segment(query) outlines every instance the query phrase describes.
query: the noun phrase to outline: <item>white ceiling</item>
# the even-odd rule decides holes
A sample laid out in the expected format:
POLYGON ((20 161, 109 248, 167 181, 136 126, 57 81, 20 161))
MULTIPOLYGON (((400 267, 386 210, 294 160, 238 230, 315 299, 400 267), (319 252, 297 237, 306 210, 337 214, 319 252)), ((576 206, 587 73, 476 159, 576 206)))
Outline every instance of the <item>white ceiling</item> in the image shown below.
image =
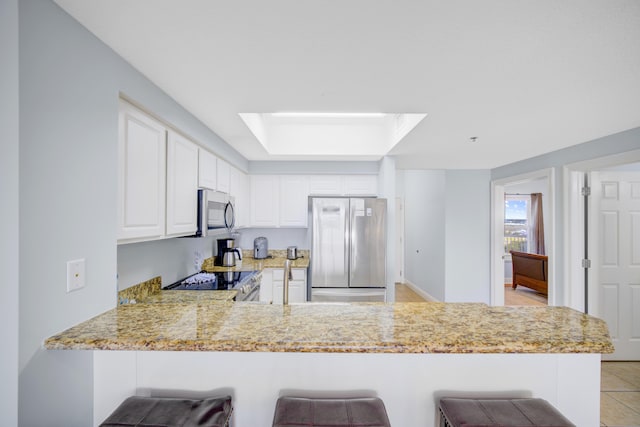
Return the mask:
POLYGON ((640 1, 440 0, 234 0, 55 0, 68 12, 249 160, 296 160, 296 156, 268 154, 237 113, 267 113, 288 111, 338 112, 428 113, 427 117, 390 151, 398 168, 491 168, 640 126, 640 1), (479 142, 471 145, 468 138, 476 136, 479 142))

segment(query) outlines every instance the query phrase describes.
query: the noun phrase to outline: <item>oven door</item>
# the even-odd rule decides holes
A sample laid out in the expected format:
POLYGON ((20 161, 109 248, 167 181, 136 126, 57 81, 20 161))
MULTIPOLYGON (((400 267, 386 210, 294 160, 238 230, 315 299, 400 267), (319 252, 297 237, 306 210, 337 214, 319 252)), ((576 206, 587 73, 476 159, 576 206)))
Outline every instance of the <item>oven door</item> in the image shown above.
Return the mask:
POLYGON ((249 302, 255 302, 259 301, 260 293, 260 284, 258 283, 257 285, 250 290, 248 294, 243 294, 239 292, 236 297, 236 301, 249 302))

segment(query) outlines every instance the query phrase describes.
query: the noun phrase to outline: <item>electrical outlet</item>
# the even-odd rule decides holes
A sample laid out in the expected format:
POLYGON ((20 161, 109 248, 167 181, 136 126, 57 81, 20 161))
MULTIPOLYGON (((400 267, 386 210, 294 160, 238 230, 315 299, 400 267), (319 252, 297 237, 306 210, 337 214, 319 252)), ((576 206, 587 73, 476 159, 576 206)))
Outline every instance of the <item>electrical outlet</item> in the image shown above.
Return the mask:
POLYGON ((78 260, 67 261, 67 292, 69 292, 85 287, 85 259, 78 259, 78 260))

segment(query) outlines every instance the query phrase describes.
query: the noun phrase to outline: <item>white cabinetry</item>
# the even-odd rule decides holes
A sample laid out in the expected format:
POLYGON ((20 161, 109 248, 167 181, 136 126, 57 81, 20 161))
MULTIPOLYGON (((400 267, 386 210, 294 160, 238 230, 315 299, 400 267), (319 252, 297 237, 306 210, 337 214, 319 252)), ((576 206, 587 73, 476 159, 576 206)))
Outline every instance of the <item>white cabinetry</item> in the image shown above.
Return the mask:
POLYGON ((169 130, 167 148, 167 171, 166 226, 166 236, 177 236, 193 234, 197 229, 197 209, 195 209, 197 202, 198 174, 198 148, 196 144, 175 132, 169 130))
POLYGON ((250 225, 253 227, 278 227, 279 195, 279 177, 276 175, 250 175, 251 195, 251 200, 250 225))
POLYGON ((284 175, 280 177, 280 202, 279 219, 278 224, 282 227, 307 227, 308 219, 308 176, 284 175))
POLYGON ((201 148, 199 149, 198 166, 198 183, 199 187, 212 190, 216 190, 217 186, 217 157, 207 150, 201 148))
POLYGON ((342 176, 338 175, 313 175, 309 177, 309 195, 341 195, 343 192, 342 188, 343 184, 342 176))
POLYGON ((354 195, 369 196, 375 196, 377 193, 377 175, 344 175, 344 194, 348 196, 354 195))
MULTIPOLYGON (((264 269, 262 277, 260 297, 260 301, 270 303, 279 304, 283 304, 284 269, 264 269)), ((289 303, 302 303, 307 301, 307 284, 306 275, 307 269, 303 268, 292 268, 291 272, 293 278, 289 280, 289 303)))
POLYGON ((217 161, 217 191, 223 192, 225 193, 229 193, 230 187, 230 166, 227 162, 223 160, 218 158, 217 161))
POLYGON ((235 226, 239 228, 246 227, 249 223, 250 202, 249 195, 249 176, 235 167, 230 167, 230 171, 229 175, 230 179, 229 194, 235 198, 235 226))
POLYGON ((251 175, 251 217, 248 226, 255 227, 308 227, 308 196, 375 196, 377 192, 377 175, 251 175))
POLYGON ((166 151, 166 128, 159 122, 149 117, 129 104, 121 101, 119 115, 118 164, 118 224, 117 237, 118 241, 137 239, 148 240, 161 237, 165 231, 165 183, 166 151))
POLYGON ((273 303, 273 269, 263 269, 261 279, 260 287, 260 291, 259 302, 273 303))
POLYGON ((339 196, 373 196, 377 195, 377 175, 313 175, 309 177, 309 195, 316 195, 320 196, 324 195, 339 196))

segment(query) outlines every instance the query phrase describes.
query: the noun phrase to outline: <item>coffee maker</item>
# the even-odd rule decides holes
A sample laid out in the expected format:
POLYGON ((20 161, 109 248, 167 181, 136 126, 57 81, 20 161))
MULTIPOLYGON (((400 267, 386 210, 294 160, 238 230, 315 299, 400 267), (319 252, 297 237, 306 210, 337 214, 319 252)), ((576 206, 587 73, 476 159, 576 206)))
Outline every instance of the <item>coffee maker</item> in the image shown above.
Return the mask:
POLYGON ((218 266, 233 267, 236 263, 236 255, 238 260, 242 259, 240 251, 238 248, 235 248, 235 239, 231 238, 226 238, 224 239, 217 239, 217 253, 214 264, 218 266))

